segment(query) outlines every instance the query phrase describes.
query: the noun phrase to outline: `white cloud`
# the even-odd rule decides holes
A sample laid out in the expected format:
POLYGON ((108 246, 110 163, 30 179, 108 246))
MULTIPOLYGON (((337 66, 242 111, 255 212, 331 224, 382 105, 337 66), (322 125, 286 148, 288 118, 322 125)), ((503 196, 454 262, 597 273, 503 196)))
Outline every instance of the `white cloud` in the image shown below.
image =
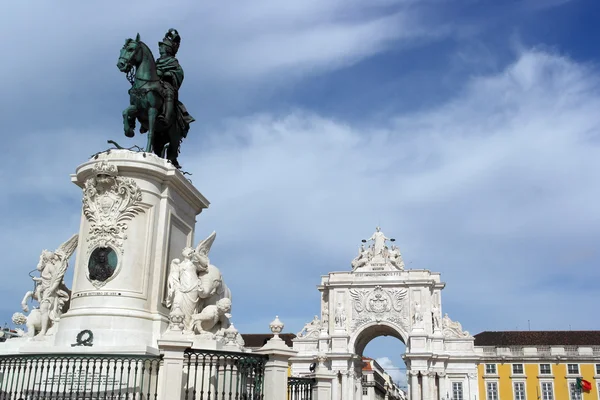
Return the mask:
POLYGON ((403 388, 407 388, 407 380, 406 371, 394 364, 392 360, 388 357, 382 357, 376 359, 377 363, 389 374, 392 379, 399 387, 403 388))
MULTIPOLYGON (((534 50, 525 52, 510 66, 499 74, 472 79, 455 99, 437 108, 384 121, 363 121, 360 128, 310 111, 297 111, 282 115, 267 113, 229 120, 209 135, 201 144, 194 137, 184 143, 181 161, 199 189, 213 204, 199 217, 197 240, 215 229, 219 234, 211 255, 235 294, 234 315, 237 326, 262 326, 276 314, 291 323, 285 330, 296 331, 318 311, 319 299, 315 288, 321 274, 336 270, 347 270, 361 240, 380 224, 386 234, 396 238, 410 267, 440 270, 448 284, 444 294, 445 310, 468 330, 509 329, 535 315, 540 328, 561 328, 555 316, 568 314, 572 327, 591 327, 585 308, 572 308, 572 303, 597 303, 597 291, 576 288, 599 277, 594 265, 598 260, 598 253, 573 264, 563 261, 594 246, 600 234, 600 212, 594 201, 600 196, 596 175, 600 162, 598 146, 600 95, 596 70, 555 54, 534 50), (576 268, 581 279, 570 287, 560 286, 556 271, 576 268)), ((19 165, 19 176, 3 174, 3 218, 12 228, 1 233, 1 239, 12 248, 9 264, 16 271, 31 271, 42 248, 52 248, 69 236, 80 213, 80 194, 65 176, 97 148, 97 144, 116 134, 104 126, 86 135, 40 133, 41 148, 68 146, 74 152, 68 157, 57 157, 29 148, 30 136, 16 141, 1 166, 19 165), (20 162, 19 151, 30 150, 27 162, 20 162)), ((17 307, 18 297, 30 284, 24 272, 20 281, 0 283, 17 307)), ((4 314, 10 315, 15 309, 5 302, 4 314)))

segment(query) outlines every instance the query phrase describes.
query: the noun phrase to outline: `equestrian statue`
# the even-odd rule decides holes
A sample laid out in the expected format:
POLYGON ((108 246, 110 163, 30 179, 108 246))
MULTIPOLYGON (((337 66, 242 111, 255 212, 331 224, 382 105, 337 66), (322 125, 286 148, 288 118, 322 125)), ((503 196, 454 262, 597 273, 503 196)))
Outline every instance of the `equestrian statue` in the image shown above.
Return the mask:
POLYGON ((184 73, 176 57, 180 45, 181 39, 176 29, 169 29, 164 38, 159 44, 160 57, 155 61, 152 52, 145 43, 141 41, 139 32, 135 39, 127 39, 120 53, 117 65, 120 71, 125 73, 127 78, 132 85, 128 92, 130 96, 130 106, 123 111, 124 134, 128 137, 133 137, 136 118, 140 123, 140 133, 148 133, 146 152, 153 152, 162 158, 166 152, 166 157, 175 167, 180 168, 177 158, 181 141, 187 136, 190 124, 194 119, 179 100, 178 93, 184 78, 184 73))

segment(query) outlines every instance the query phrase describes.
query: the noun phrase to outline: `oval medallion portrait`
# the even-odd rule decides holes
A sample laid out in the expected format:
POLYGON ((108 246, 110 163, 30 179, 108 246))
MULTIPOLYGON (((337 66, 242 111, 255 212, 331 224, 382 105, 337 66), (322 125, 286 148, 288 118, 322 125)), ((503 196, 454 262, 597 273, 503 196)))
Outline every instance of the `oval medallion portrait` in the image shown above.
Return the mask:
POLYGON ((91 254, 88 262, 89 280, 103 282, 110 278, 114 274, 118 261, 117 253, 111 247, 98 247, 91 254))

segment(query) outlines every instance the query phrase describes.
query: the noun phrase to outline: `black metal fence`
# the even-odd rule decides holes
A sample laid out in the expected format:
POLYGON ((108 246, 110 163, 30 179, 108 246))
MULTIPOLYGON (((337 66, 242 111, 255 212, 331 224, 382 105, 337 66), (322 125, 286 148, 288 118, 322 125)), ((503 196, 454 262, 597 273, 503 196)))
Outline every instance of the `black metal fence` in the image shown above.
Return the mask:
POLYGON ((315 378, 288 377, 288 400, 312 400, 313 386, 315 382, 315 378))
POLYGON ((187 349, 184 354, 184 382, 183 395, 186 400, 262 400, 264 396, 264 369, 269 356, 245 353, 192 349, 187 349))
POLYGON ((74 400, 101 399, 156 400, 157 396, 158 376, 161 356, 129 355, 82 355, 64 354, 38 355, 18 355, 0 356, 0 400, 74 400))

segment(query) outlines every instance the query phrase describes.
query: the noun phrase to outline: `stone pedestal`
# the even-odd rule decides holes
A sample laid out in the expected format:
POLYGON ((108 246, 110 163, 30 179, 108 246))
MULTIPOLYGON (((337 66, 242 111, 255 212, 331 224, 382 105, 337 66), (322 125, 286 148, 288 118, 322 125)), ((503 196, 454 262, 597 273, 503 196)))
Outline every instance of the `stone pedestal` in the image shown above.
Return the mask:
POLYGON ((261 348, 253 352, 259 354, 268 355, 269 359, 266 364, 265 368, 264 385, 264 400, 271 400, 286 399, 288 395, 287 392, 288 362, 289 358, 297 354, 297 351, 293 350, 287 346, 283 340, 277 336, 271 339, 261 348))
POLYGON ((182 248, 192 245, 196 216, 209 205, 208 201, 185 177, 182 173, 165 160, 154 155, 123 150, 110 150, 79 166, 71 180, 83 190, 83 205, 76 261, 71 267, 74 271, 70 310, 61 318, 54 342, 55 346, 70 346, 82 330, 93 331, 94 347, 127 346, 146 346, 157 347, 157 341, 167 326, 169 310, 164 305, 170 261, 180 256, 182 248))
POLYGON ((165 399, 181 399, 184 385, 184 351, 191 346, 191 342, 183 340, 158 340, 158 346, 163 357, 163 365, 160 370, 159 385, 161 389, 160 394, 160 398, 165 399))

